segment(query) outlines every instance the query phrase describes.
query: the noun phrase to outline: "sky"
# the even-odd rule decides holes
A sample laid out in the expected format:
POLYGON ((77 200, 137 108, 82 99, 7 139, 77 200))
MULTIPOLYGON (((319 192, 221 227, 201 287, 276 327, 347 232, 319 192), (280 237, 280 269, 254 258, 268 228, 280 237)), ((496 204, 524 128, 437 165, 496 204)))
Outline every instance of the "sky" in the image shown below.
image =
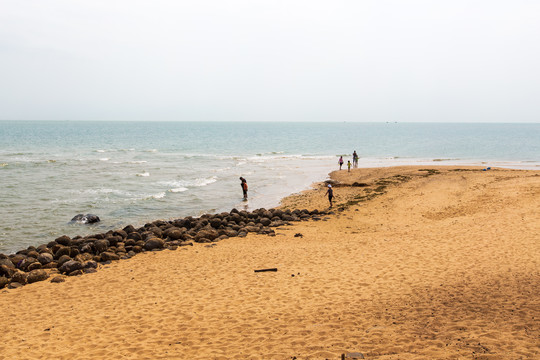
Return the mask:
POLYGON ((445 1, 423 0, 354 0, 310 1, 208 0, 187 1, 175 0, 0 0, 0 120, 149 120, 172 121, 286 121, 409 122, 540 122, 540 0, 459 0, 445 1))

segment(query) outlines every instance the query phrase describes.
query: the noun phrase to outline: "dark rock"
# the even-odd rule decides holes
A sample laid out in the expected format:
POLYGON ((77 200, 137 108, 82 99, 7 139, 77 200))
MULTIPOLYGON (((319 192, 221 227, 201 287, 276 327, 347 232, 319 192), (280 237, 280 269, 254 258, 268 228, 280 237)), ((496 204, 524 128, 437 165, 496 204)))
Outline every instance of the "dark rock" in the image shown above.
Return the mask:
POLYGON ((262 218, 260 221, 260 223, 264 226, 269 226, 271 224, 271 220, 268 218, 262 218))
POLYGON ((90 268, 94 268, 95 270, 98 266, 98 263, 92 260, 88 260, 90 261, 85 262, 83 265, 85 269, 90 268))
POLYGON ((71 250, 71 248, 70 247, 62 246, 55 252, 54 257, 54 259, 57 260, 64 255, 70 256, 71 250))
POLYGON ((54 261, 47 264, 43 265, 42 264, 42 269, 53 269, 58 267, 58 266, 57 262, 54 261))
POLYGON ((17 282, 12 282, 6 287, 9 289, 14 289, 19 288, 23 286, 24 285, 17 282))
POLYGON ((120 260, 120 258, 117 254, 110 252, 102 252, 100 256, 100 261, 102 262, 111 261, 115 261, 120 260))
POLYGON ((21 263, 26 259, 26 255, 16 254, 14 255, 10 255, 10 259, 14 266, 18 268, 21 263))
POLYGON ((123 231, 127 234, 134 232, 136 232, 136 229, 131 225, 127 225, 127 226, 123 228, 123 231))
POLYGON ((87 215, 81 214, 77 215, 71 219, 71 222, 74 222, 84 224, 90 224, 95 223, 100 221, 100 219, 97 215, 91 214, 85 214, 87 215))
POLYGON ((93 253, 94 251, 94 250, 91 243, 85 243, 80 247, 80 251, 83 253, 93 253))
POLYGON ((237 237, 245 237, 247 236, 247 232, 243 230, 242 230, 238 232, 237 237))
POLYGON ((76 270, 75 270, 69 273, 68 272, 68 276, 78 276, 83 274, 83 271, 80 269, 76 270))
POLYGON ((68 236, 64 235, 56 239, 55 240, 56 243, 65 246, 70 246, 71 244, 71 240, 68 236))
POLYGON ((221 227, 222 223, 221 219, 217 218, 215 218, 210 221, 210 225, 214 228, 217 229, 221 227))
POLYGON ((33 270, 28 274, 27 281, 29 284, 32 283, 45 280, 49 277, 48 273, 44 270, 40 269, 35 269, 37 270, 33 270))
POLYGON ((83 269, 83 272, 86 273, 93 273, 97 272, 97 269, 93 268, 87 268, 83 269))
POLYGON ((201 237, 202 238, 205 238, 211 241, 215 239, 219 236, 219 234, 216 230, 212 229, 207 229, 209 230, 204 229, 206 230, 200 230, 195 237, 195 241, 200 242, 201 237))
POLYGON ((224 231, 223 229, 223 234, 229 237, 236 237, 238 233, 238 232, 232 229, 225 229, 224 231))
POLYGON ((0 277, 5 277, 10 278, 15 272, 16 271, 14 267, 9 267, 5 265, 0 265, 0 277))
POLYGON ((60 283, 65 281, 65 277, 63 276, 55 276, 51 281, 51 283, 60 283))
POLYGON ((155 249, 159 249, 163 248, 165 242, 164 241, 164 240, 157 238, 151 238, 145 242, 144 247, 145 250, 150 251, 155 249))
POLYGON ((204 237, 199 237, 194 240, 198 243, 208 243, 212 242, 211 240, 204 237))
POLYGON ((66 255, 62 255, 57 261, 58 266, 61 266, 68 261, 73 260, 70 256, 66 255))
POLYGON ((177 228, 169 228, 171 229, 167 229, 164 233, 165 236, 165 233, 167 237, 172 240, 179 240, 183 238, 183 231, 177 228))
MULTIPOLYGON (((118 235, 114 235, 112 236, 107 237, 107 241, 109 242, 110 246, 117 246, 118 243, 122 242, 123 239, 124 238, 118 235)), ((126 236, 127 238, 127 235, 126 236)))
POLYGON ((10 268, 14 269, 15 268, 15 264, 8 258, 6 257, 4 258, 0 258, 0 266, 3 265, 10 268))
POLYGON ((128 251, 127 255, 130 257, 132 257, 136 255, 137 254, 133 251, 128 251))
POLYGON ((83 268, 83 264, 79 262, 74 260, 71 260, 66 262, 59 267, 59 271, 63 273, 71 274, 73 272, 77 270, 81 270, 83 268))
POLYGON ((42 266, 40 262, 37 261, 32 263, 26 267, 26 271, 30 272, 34 270, 41 269, 42 267, 42 266))
POLYGON ((9 281, 6 277, 0 276, 0 289, 4 288, 7 284, 8 286, 9 281))
POLYGON ((25 271, 29 271, 28 268, 30 265, 38 261, 36 259, 32 257, 28 257, 18 264, 18 266, 19 268, 25 271))
POLYGON ((127 235, 127 239, 130 239, 134 241, 137 241, 142 239, 141 235, 137 232, 132 232, 127 235))
POLYGON ((50 253, 44 252, 39 255, 38 254, 37 260, 43 265, 47 264, 53 261, 54 258, 50 253))
POLYGON ((15 282, 23 285, 27 283, 27 273, 21 271, 17 271, 12 275, 11 280, 12 283, 15 282))
POLYGON ((293 236, 296 237, 303 237, 303 234, 299 233, 297 233, 293 236))
MULTIPOLYGON (((118 236, 122 238, 123 239, 124 239, 128 236, 126 235, 129 233, 124 230, 117 230, 113 232, 113 236, 118 236)), ((134 228, 133 229, 134 231, 134 228)))
POLYGON ((94 244, 95 250, 97 254, 99 254, 106 251, 109 246, 110 245, 108 240, 97 240, 94 244))
POLYGON ((132 251, 136 253, 138 253, 142 252, 143 248, 144 247, 140 246, 136 245, 137 246, 133 246, 132 251))
POLYGON ((28 252, 27 255, 28 257, 37 258, 39 255, 39 253, 37 252, 38 251, 32 250, 28 252))

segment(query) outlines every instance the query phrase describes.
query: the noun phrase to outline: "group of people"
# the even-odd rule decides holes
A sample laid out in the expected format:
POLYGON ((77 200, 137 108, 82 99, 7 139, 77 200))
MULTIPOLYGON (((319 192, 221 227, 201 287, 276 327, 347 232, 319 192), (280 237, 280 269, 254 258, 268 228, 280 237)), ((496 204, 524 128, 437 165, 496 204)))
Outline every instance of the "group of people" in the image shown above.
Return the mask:
MULTIPOLYGON (((348 160, 347 164, 348 169, 349 173, 352 166, 357 169, 358 165, 359 156, 355 150, 352 155, 352 165, 350 160, 348 160)), ((246 201, 248 197, 247 191, 248 193, 248 187, 246 179, 242 177, 240 177, 242 192, 243 190, 243 197, 246 201)), ((333 199, 333 190, 332 186, 328 183, 327 191, 324 196, 328 196, 328 198, 330 205, 330 209, 333 205, 332 201, 333 199)), ((339 161, 339 165, 340 171, 344 163, 343 156, 340 156, 339 161)))
MULTIPOLYGON (((358 154, 354 150, 352 157, 353 155, 353 160, 352 165, 350 160, 348 160, 347 164, 348 170, 350 173, 351 165, 355 168, 359 167, 358 166, 358 158, 359 160, 358 154)), ((339 165, 339 169, 341 170, 344 163, 343 156, 340 156, 338 163, 339 165)))

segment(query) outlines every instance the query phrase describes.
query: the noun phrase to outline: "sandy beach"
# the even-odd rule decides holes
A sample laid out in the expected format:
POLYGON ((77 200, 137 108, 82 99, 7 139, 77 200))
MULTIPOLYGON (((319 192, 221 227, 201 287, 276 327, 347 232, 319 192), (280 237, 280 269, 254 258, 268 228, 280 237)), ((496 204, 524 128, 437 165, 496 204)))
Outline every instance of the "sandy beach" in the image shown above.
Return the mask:
MULTIPOLYGON (((310 220, 276 229, 276 236, 254 235, 226 239, 213 244, 197 244, 172 251, 147 252, 100 267, 96 273, 67 277, 63 283, 39 282, 16 289, 0 289, 2 340, 0 344, 0 359, 340 359, 343 353, 349 358, 385 359, 540 359, 540 173, 536 171, 451 167, 395 167, 336 171, 331 174, 335 197, 334 213, 318 221, 310 220), (254 272, 254 269, 278 268, 275 272, 254 272)), ((328 209, 325 184, 315 184, 313 189, 284 199, 281 207, 293 209, 328 209)))

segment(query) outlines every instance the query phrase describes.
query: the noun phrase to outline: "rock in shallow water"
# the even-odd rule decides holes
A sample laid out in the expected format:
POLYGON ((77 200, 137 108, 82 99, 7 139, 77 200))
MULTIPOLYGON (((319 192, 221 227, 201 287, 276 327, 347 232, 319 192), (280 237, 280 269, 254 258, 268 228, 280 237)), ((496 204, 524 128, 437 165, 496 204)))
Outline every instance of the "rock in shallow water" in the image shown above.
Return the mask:
POLYGON ((97 215, 91 214, 85 214, 87 215, 81 214, 77 215, 71 219, 71 222, 74 222, 84 224, 90 224, 95 223, 100 221, 100 219, 97 215))

